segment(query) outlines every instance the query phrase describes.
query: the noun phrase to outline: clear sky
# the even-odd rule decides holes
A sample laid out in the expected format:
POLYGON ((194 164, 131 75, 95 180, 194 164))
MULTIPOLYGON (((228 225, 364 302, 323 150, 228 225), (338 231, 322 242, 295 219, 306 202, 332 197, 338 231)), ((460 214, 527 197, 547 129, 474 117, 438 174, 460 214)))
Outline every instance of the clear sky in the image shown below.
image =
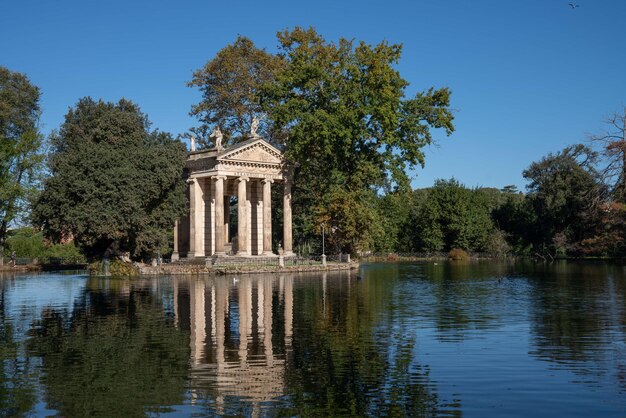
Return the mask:
POLYGON ((429 187, 435 179, 455 177, 468 186, 525 186, 521 172, 533 161, 573 143, 584 141, 587 134, 600 131, 605 116, 626 107, 626 0, 571 0, 580 7, 569 7, 570 0, 454 0, 370 1, 366 0, 276 1, 150 1, 128 0, 86 1, 6 0, 0 3, 0 64, 14 71, 25 72, 42 91, 43 132, 58 128, 69 106, 85 95, 112 101, 125 97, 138 103, 158 129, 178 135, 196 123, 188 114, 191 105, 199 101, 199 92, 185 86, 193 72, 241 33, 272 53, 277 47, 275 32, 296 26, 313 26, 330 41, 343 37, 374 43, 384 40, 405 45, 399 67, 401 75, 411 83, 409 94, 426 88, 448 86, 452 91, 452 103, 456 113, 456 131, 450 138, 437 134, 439 146, 426 149, 426 167, 415 172, 414 187, 429 187))

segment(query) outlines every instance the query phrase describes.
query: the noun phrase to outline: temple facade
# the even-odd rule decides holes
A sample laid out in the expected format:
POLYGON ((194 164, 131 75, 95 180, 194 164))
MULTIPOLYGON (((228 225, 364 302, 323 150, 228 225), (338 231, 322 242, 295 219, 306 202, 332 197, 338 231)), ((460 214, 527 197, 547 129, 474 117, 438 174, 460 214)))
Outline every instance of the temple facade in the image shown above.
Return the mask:
POLYGON ((284 256, 292 256, 291 175, 280 151, 258 136, 252 138, 228 148, 222 149, 219 140, 217 148, 195 151, 193 144, 186 163, 189 209, 187 215, 176 223, 174 231, 174 248, 172 259, 214 256, 274 256, 272 249, 272 206, 271 197, 272 187, 281 187, 283 197, 283 229, 282 252, 284 256), (237 201, 237 213, 230 217, 231 200, 237 201), (237 231, 230 231, 229 222, 236 215, 237 231))

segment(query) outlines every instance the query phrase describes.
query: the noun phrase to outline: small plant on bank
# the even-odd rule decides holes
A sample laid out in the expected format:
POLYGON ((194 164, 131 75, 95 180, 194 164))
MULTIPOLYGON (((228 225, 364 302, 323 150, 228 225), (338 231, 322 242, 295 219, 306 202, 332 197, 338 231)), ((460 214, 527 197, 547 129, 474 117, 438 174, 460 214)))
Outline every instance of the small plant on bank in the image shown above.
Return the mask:
POLYGON ((449 259, 456 261, 466 261, 470 259, 469 255, 465 250, 457 248, 453 248, 455 249, 451 249, 448 255, 449 259))

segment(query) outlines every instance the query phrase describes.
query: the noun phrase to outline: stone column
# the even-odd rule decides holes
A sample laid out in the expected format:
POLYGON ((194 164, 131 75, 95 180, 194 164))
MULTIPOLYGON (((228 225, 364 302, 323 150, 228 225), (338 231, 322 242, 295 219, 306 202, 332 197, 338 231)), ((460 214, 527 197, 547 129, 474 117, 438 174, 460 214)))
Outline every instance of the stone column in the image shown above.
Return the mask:
POLYGON ((195 179, 191 179, 186 180, 189 187, 189 250, 186 258, 190 258, 195 256, 195 210, 195 200, 196 200, 194 183, 195 185, 195 179))
POLYGON ((204 211, 205 209, 203 193, 203 188, 200 182, 205 180, 199 177, 195 182, 196 197, 195 204, 196 209, 195 212, 195 257, 205 257, 205 229, 204 220, 205 216, 204 211))
POLYGON ((215 181, 215 186, 213 189, 215 204, 215 219, 213 220, 215 233, 215 255, 221 256, 225 255, 224 248, 225 241, 224 236, 224 181, 225 177, 221 176, 212 177, 215 181))
POLYGON ((247 251, 249 236, 249 224, 247 206, 248 206, 247 199, 247 183, 250 179, 247 177, 238 177, 238 217, 237 256, 245 256, 249 255, 247 251))
POLYGON ((174 231, 173 246, 173 250, 171 258, 171 261, 175 261, 179 260, 178 241, 178 232, 179 222, 177 219, 175 222, 174 231))
POLYGON ((284 187, 283 204, 283 244, 284 256, 294 256, 292 245, 292 224, 291 195, 291 180, 287 177, 285 177, 284 187))
POLYGON ((226 245, 229 241, 230 243, 229 231, 229 227, 230 205, 230 196, 224 196, 224 223, 223 227, 224 231, 224 242, 226 245))
POLYGON ((273 255, 272 250, 272 230, 271 207, 271 185, 274 181, 271 179, 262 179, 263 189, 263 193, 262 197, 263 203, 263 255, 269 256, 273 255))

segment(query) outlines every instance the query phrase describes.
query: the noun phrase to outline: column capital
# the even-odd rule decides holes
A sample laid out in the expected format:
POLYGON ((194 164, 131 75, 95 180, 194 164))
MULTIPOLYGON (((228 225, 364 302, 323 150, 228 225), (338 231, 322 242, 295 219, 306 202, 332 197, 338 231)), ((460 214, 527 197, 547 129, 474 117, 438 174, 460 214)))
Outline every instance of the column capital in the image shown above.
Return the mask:
POLYGON ((226 180, 227 178, 227 176, 223 175, 217 175, 209 177, 213 180, 217 181, 218 180, 226 180))
POLYGON ((250 180, 250 177, 246 176, 241 176, 236 179, 240 182, 245 181, 246 181, 246 182, 250 180))
POLYGON ((268 184, 266 183, 272 184, 274 183, 274 179, 270 178, 264 178, 260 181, 264 184, 268 184))
POLYGON ((195 177, 191 177, 186 180, 187 185, 188 184, 192 184, 196 182, 197 182, 197 178, 195 177))

